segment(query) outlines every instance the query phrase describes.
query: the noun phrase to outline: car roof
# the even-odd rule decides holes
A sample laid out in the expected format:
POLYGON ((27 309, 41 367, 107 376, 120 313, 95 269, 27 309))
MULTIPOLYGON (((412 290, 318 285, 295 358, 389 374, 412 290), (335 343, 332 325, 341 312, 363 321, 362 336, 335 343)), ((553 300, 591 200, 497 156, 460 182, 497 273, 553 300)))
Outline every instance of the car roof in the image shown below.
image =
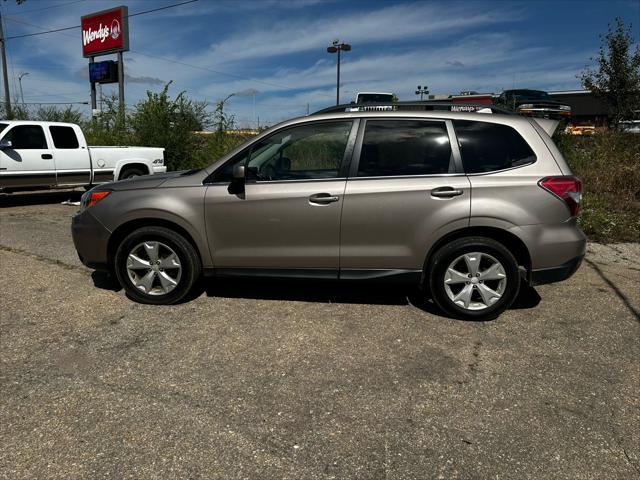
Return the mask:
POLYGON ((53 122, 49 121, 29 120, 0 120, 0 123, 7 124, 10 126, 17 125, 27 124, 32 125, 34 124, 42 126, 68 126, 72 127, 77 126, 77 124, 65 122, 53 122))
POLYGON ((378 118, 395 118, 455 120, 460 120, 481 121, 491 123, 496 123, 514 126, 530 125, 529 121, 525 116, 495 113, 461 112, 454 112, 443 110, 433 110, 431 111, 375 111, 322 113, 301 117, 294 118, 283 122, 273 127, 280 127, 288 125, 292 125, 324 120, 356 119, 361 118, 373 119, 378 118))

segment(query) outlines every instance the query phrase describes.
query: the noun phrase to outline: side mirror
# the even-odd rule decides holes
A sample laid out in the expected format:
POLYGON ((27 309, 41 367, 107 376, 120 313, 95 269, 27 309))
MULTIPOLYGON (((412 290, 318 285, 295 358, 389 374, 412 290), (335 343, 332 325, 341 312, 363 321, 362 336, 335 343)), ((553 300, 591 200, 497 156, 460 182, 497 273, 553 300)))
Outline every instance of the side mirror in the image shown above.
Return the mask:
POLYGON ((0 150, 3 150, 12 149, 12 143, 11 141, 6 139, 2 139, 1 141, 0 139, 0 150))
POLYGON ((243 165, 237 165, 235 166, 234 166, 232 174, 234 181, 242 180, 244 183, 245 177, 245 166, 243 165))
POLYGON ((246 170, 244 165, 237 165, 233 167, 232 176, 232 180, 228 188, 228 192, 231 194, 243 194, 245 189, 246 170))

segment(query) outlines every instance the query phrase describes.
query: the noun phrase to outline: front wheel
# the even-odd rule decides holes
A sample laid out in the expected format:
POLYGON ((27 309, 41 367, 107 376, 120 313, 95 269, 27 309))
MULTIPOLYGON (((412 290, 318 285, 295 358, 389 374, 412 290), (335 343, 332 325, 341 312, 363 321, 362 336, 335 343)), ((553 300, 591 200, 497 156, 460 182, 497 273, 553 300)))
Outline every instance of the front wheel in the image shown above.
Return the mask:
POLYGON ((427 279, 433 299, 442 310, 453 317, 476 320, 486 320, 495 318, 507 309, 515 299, 520 289, 520 274, 517 262, 511 252, 500 243, 492 239, 481 237, 470 237, 454 240, 438 250, 433 256, 427 271, 427 279))
POLYGON ((129 234, 121 243, 117 249, 114 261, 114 269, 119 282, 131 298, 141 303, 156 304, 173 304, 183 299, 195 285, 202 271, 200 259, 193 245, 181 235, 172 230, 162 227, 142 227, 129 234))

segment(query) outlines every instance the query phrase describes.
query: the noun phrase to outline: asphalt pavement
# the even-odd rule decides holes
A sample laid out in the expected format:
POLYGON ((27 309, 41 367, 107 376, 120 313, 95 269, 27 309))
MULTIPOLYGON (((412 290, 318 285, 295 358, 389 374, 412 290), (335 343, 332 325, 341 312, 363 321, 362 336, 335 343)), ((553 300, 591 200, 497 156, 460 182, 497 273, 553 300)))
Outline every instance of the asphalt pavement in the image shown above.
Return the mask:
POLYGON ((110 479, 114 478, 311 479, 427 479, 431 478, 498 479, 640 479, 640 244, 589 245, 586 260, 574 277, 563 283, 524 289, 514 308, 492 322, 468 322, 445 318, 417 292, 396 286, 305 282, 243 281, 207 281, 196 298, 176 306, 146 306, 130 301, 109 276, 92 272, 79 263, 70 237, 70 217, 77 207, 59 204, 66 199, 78 200, 78 192, 48 192, 0 197, 0 478, 110 479))

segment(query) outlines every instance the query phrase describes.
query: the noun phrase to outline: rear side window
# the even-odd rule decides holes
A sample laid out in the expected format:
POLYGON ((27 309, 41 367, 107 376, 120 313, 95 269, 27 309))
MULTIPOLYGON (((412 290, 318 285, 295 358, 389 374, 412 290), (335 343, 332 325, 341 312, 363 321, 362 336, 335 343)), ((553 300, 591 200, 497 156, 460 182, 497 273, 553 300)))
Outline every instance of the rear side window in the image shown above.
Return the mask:
POLYGON ((380 176, 399 176, 441 174, 453 172, 452 152, 445 123, 436 121, 388 120, 368 120, 366 126, 358 168, 357 176, 361 177, 380 176))
POLYGON ((463 163, 466 173, 482 173, 512 168, 534 163, 537 158, 527 143, 516 130, 509 126, 485 122, 455 120, 453 123, 460 146, 463 163))
POLYGON ((75 149, 79 148, 79 143, 77 137, 73 128, 65 126, 52 126, 49 127, 55 148, 60 149, 75 149))
POLYGON ((39 126, 35 125, 18 125, 9 130, 3 138, 12 142, 12 149, 46 149, 47 145, 43 129, 39 126))

